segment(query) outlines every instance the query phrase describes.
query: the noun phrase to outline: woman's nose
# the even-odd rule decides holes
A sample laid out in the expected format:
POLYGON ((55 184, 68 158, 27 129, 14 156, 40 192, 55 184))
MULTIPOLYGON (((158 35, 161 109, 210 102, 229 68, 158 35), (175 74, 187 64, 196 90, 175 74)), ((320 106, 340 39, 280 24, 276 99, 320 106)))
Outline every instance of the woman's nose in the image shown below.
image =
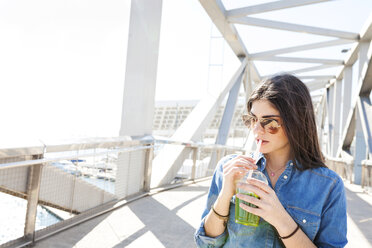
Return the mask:
POLYGON ((265 130, 261 125, 259 121, 257 121, 257 124, 256 122, 253 128, 253 132, 255 133, 259 133, 263 134, 265 131, 265 130))

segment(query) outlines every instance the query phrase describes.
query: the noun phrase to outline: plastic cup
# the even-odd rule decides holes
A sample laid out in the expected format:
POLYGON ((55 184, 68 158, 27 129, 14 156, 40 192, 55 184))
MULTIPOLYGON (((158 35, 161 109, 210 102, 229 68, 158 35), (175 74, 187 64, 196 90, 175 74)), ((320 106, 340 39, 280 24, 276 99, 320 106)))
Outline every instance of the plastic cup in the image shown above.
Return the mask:
MULTIPOLYGON (((249 206, 258 208, 254 205, 250 203, 243 201, 236 197, 235 200, 235 223, 257 227, 259 224, 260 217, 248 212, 241 208, 239 207, 240 203, 243 203, 249 206)), ((238 181, 238 183, 247 183, 247 180, 252 179, 258 180, 268 184, 267 178, 266 177, 261 171, 255 170, 250 170, 243 178, 238 181)), ((252 192, 248 192, 244 190, 237 188, 236 192, 237 194, 239 193, 247 195, 253 196, 259 199, 257 195, 252 192)))

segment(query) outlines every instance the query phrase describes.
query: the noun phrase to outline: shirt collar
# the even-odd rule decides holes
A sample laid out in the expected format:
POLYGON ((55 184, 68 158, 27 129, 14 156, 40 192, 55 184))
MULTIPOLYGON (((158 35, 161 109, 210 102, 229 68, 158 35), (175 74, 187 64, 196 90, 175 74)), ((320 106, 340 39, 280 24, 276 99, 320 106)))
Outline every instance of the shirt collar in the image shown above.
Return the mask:
MULTIPOLYGON (((259 154, 256 165, 258 166, 258 171, 259 169, 262 173, 265 170, 267 162, 265 157, 263 153, 259 153, 259 154)), ((286 169, 288 169, 288 167, 291 171, 294 166, 294 164, 292 160, 289 160, 286 165, 286 169)), ((299 165, 298 161, 297 164, 299 165)))

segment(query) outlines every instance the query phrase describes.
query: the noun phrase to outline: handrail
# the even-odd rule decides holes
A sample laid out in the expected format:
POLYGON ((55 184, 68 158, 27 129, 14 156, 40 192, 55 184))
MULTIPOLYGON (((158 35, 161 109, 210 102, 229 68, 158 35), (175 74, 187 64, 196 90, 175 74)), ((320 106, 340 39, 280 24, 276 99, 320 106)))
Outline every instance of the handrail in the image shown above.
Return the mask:
POLYGON ((3 169, 13 167, 11 168, 25 166, 29 166, 37 164, 41 164, 60 161, 60 160, 64 160, 75 159, 81 157, 81 156, 88 157, 100 155, 105 155, 111 153, 127 152, 143 150, 144 150, 155 147, 153 145, 149 145, 147 146, 142 146, 127 148, 115 149, 109 150, 111 151, 97 152, 92 152, 81 154, 75 154, 67 156, 62 156, 51 158, 35 159, 31 160, 27 160, 15 162, 7 163, 0 164, 0 170, 3 169))
POLYGON ((361 164, 367 166, 372 166, 372 160, 362 160, 361 164))
POLYGON ((87 157, 99 155, 103 155, 109 153, 127 152, 147 149, 150 148, 154 148, 155 144, 163 144, 182 145, 191 148, 200 148, 222 150, 220 149, 240 151, 244 152, 244 149, 240 147, 228 146, 217 144, 205 144, 200 142, 184 141, 179 141, 160 137, 156 138, 150 136, 146 136, 141 139, 131 140, 127 137, 105 138, 98 138, 93 140, 90 138, 79 139, 74 142, 70 142, 63 144, 56 144, 40 146, 41 147, 34 146, 26 147, 4 148, 0 148, 0 158, 12 157, 14 156, 31 155, 47 153, 54 153, 70 151, 83 150, 110 148, 110 151, 101 152, 87 152, 83 154, 76 154, 51 158, 47 158, 28 160, 6 163, 0 163, 0 170, 6 168, 13 167, 28 166, 36 164, 53 162, 68 159, 74 159, 82 156, 87 157), (118 146, 124 146, 124 148, 112 148, 118 146), (30 151, 34 151, 35 152, 30 154, 30 151))

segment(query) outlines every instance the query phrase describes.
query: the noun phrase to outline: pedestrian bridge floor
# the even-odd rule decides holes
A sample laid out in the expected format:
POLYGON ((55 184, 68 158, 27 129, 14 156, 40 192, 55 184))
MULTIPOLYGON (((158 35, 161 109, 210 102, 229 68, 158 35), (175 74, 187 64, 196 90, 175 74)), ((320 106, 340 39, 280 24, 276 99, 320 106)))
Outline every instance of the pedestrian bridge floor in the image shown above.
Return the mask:
MULTIPOLYGON (((37 242, 34 247, 41 248, 59 248, 72 247, 76 248, 141 247, 164 247, 175 248, 195 247, 193 235, 200 222, 200 218, 206 201, 210 180, 200 182, 177 188, 142 198, 112 212, 107 213, 69 229, 37 242)), ((372 248, 372 196, 363 192, 359 186, 349 184, 345 182, 348 206, 348 236, 349 242, 347 247, 372 248)))

